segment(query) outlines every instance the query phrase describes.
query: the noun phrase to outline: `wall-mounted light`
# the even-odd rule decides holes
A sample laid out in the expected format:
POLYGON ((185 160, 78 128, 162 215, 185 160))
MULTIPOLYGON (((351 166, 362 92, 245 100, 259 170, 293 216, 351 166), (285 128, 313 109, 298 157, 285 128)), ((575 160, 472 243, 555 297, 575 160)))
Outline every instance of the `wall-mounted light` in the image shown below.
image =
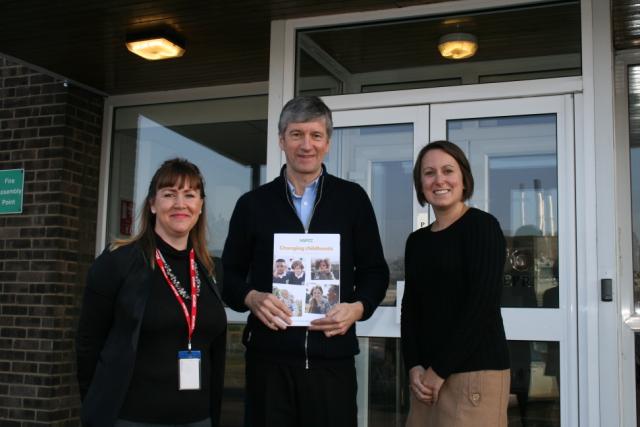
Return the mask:
POLYGON ((452 33, 441 37, 438 44, 438 48, 442 56, 449 59, 462 59, 471 57, 476 53, 478 46, 477 39, 474 35, 467 33, 452 33))
POLYGON ((166 31, 159 31, 155 33, 148 31, 144 33, 132 34, 127 36, 126 46, 129 51, 148 60, 159 60, 180 57, 185 53, 185 43, 180 38, 173 34, 170 34, 166 31))

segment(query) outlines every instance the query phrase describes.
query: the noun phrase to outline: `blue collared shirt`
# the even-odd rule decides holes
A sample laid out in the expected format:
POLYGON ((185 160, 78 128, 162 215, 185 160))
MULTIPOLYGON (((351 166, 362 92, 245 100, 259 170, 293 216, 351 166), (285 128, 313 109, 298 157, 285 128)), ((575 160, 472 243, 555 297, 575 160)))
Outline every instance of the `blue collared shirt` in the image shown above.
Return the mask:
POLYGON ((296 194, 294 185, 287 179, 287 181, 292 197, 293 204, 295 208, 297 215, 303 224, 306 232, 308 230, 310 218, 312 213, 314 204, 316 199, 319 176, 305 188, 303 195, 299 196, 296 194))

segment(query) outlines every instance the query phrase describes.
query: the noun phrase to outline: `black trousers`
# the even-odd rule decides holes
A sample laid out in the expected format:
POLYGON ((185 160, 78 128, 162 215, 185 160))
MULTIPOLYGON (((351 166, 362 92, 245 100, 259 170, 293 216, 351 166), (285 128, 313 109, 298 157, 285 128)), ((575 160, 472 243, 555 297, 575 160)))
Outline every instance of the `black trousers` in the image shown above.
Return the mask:
POLYGON ((354 358, 328 363, 311 363, 309 368, 255 358, 247 356, 246 365, 246 378, 247 402, 245 414, 245 425, 252 427, 357 427, 357 406, 356 402, 357 386, 354 358))

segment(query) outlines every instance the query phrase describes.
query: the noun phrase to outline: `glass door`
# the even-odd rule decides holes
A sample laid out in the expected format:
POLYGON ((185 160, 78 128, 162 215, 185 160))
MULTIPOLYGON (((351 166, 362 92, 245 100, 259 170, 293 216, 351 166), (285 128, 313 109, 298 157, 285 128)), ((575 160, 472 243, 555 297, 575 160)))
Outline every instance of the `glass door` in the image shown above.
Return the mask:
POLYGON ((431 140, 447 139, 459 145, 468 155, 475 181, 475 193, 469 205, 491 213, 500 221, 507 243, 507 253, 502 300, 502 311, 510 350, 512 371, 509 426, 541 425, 550 426, 569 426, 571 420, 577 420, 577 371, 576 320, 574 171, 573 166, 573 97, 567 96, 441 104, 431 106, 431 140))
POLYGON ((640 53, 631 52, 617 59, 616 97, 618 110, 616 131, 617 213, 616 221, 620 230, 619 241, 618 292, 620 296, 620 315, 625 324, 620 331, 621 353, 618 357, 622 374, 621 395, 622 405, 621 424, 640 426, 640 349, 640 62, 640 53))
POLYGON ((431 221, 428 210, 417 205, 412 185, 412 166, 418 150, 430 140, 448 139, 461 146, 470 159, 476 183, 476 191, 470 205, 491 212, 501 223, 509 246, 505 268, 502 308, 512 361, 512 379, 509 418, 509 426, 543 425, 548 426, 573 426, 577 421, 576 267, 575 245, 573 98, 568 95, 522 99, 439 104, 426 106, 334 111, 334 131, 331 150, 325 162, 330 173, 360 183, 372 200, 391 276, 387 296, 372 318, 356 325, 362 353, 357 357, 359 426, 403 426, 408 408, 408 391, 399 343, 399 309, 404 283, 404 244, 409 233, 431 221))
POLYGON ((324 162, 331 174, 359 183, 371 198, 376 216, 386 259, 390 269, 390 282, 386 297, 371 319, 357 324, 361 353, 357 358, 359 426, 404 426, 408 405, 408 397, 399 341, 400 334, 399 313, 404 276, 404 247, 407 236, 413 231, 418 208, 412 188, 412 169, 416 151, 428 138, 428 107, 422 106, 334 112, 334 130, 331 149, 324 162))

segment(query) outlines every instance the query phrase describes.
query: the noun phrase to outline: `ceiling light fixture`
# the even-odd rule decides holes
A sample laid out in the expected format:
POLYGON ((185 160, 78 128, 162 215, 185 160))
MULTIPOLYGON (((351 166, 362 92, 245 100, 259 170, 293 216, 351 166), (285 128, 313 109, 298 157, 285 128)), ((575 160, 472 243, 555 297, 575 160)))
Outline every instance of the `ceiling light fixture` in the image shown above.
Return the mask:
POLYGON ((478 48, 477 39, 474 35, 467 33, 452 33, 441 37, 438 43, 438 48, 442 56, 448 59, 463 59, 471 57, 475 54, 478 48))
POLYGON ((175 36, 171 36, 167 34, 158 34, 154 35, 146 34, 140 34, 127 37, 126 45, 128 50, 135 54, 140 56, 148 60, 159 60, 180 57, 185 53, 185 44, 175 36))

